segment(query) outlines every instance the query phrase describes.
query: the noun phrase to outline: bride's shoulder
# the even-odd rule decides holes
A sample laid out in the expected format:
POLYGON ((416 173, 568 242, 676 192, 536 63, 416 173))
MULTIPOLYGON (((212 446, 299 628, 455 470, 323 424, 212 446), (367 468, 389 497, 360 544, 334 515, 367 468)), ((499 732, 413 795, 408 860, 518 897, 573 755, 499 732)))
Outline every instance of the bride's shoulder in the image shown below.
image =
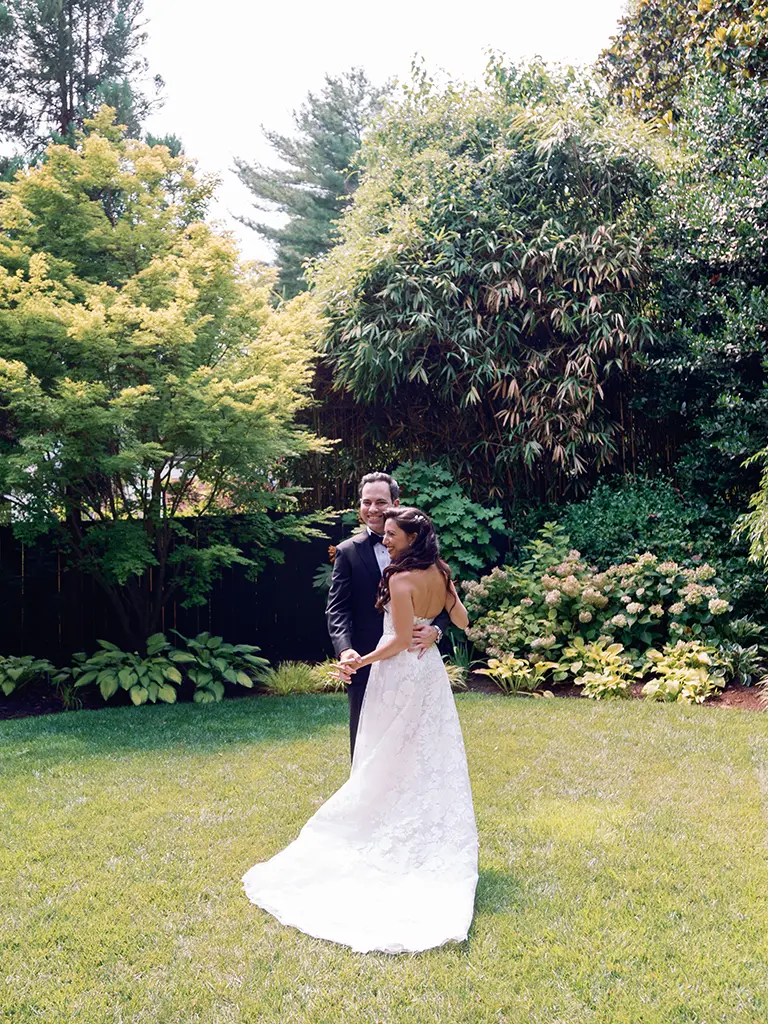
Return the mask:
POLYGON ((401 572, 395 573, 389 578, 390 593, 400 593, 412 589, 414 581, 414 577, 418 570, 407 570, 401 572))

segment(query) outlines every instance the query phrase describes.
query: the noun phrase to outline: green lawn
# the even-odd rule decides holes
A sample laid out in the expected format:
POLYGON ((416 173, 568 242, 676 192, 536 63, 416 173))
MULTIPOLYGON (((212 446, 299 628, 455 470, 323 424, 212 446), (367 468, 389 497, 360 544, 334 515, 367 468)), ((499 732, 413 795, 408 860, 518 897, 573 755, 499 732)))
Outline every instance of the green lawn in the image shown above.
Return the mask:
POLYGON ((470 694, 458 696, 482 845, 476 918, 467 944, 412 956, 361 955, 283 927, 247 901, 239 885, 244 869, 282 848, 347 775, 346 705, 343 696, 243 699, 216 705, 109 709, 0 723, 0 1020, 131 1024, 177 1022, 312 1022, 547 1024, 756 1023, 768 1019, 768 715, 733 710, 571 700, 538 701, 470 694))

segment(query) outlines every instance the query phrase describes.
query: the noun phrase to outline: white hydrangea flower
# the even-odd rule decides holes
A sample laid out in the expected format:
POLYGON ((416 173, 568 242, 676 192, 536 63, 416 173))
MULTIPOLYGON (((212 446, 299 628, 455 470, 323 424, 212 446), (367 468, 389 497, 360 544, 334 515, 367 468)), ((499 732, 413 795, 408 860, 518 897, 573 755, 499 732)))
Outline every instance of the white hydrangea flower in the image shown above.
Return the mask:
POLYGON ((530 647, 533 649, 540 649, 542 648, 547 649, 552 647, 556 642, 556 638, 554 634, 550 634, 544 637, 537 638, 530 642, 530 647))
POLYGON ((716 571, 712 566, 705 564, 695 569, 695 577, 698 582, 703 582, 714 577, 716 575, 716 571))
POLYGON ((580 594, 581 590, 580 584, 575 576, 571 574, 566 577, 561 584, 561 590, 570 598, 576 597, 580 594))

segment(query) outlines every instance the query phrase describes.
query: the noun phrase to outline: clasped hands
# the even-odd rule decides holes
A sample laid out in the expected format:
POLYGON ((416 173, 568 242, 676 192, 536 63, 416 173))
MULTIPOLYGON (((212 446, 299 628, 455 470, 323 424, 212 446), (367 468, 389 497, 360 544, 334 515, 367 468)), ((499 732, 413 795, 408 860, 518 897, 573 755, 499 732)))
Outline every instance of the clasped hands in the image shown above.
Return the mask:
MULTIPOLYGON (((438 635, 437 627, 427 624, 414 626, 411 645, 408 649, 411 652, 417 652, 420 659, 428 649, 436 642, 438 635)), ((348 684, 351 680, 352 676, 362 665, 362 656, 352 648, 343 651, 337 663, 338 678, 348 684)))

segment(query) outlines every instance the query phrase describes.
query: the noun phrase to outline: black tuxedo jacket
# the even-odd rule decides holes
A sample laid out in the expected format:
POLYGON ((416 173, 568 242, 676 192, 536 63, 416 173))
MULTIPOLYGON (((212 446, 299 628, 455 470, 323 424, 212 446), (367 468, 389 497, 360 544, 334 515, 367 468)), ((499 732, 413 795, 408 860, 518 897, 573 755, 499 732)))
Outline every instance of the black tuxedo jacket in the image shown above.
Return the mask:
MULTIPOLYGON (((370 539, 370 535, 365 531, 341 543, 336 549, 332 579, 326 607, 326 616, 328 631, 337 656, 345 649, 352 648, 362 655, 367 654, 376 647, 383 633, 383 614, 375 608, 375 603, 381 574, 370 539)), ((444 610, 433 622, 445 632, 450 622, 450 616, 444 610)), ((363 673, 364 669, 353 677, 353 684, 363 673)))

